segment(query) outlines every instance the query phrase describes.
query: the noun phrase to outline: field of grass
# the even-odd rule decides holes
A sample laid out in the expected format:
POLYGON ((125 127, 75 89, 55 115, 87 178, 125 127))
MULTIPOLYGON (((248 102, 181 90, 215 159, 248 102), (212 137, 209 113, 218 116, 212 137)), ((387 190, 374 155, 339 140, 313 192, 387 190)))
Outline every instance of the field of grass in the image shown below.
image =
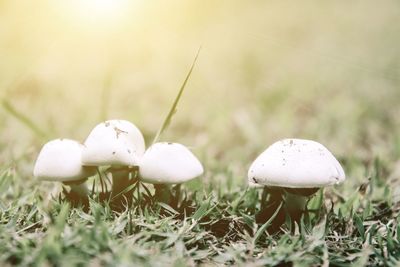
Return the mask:
MULTIPOLYGON (((83 8, 75 1, 2 0, 0 4, 0 183, 0 266, 195 266, 235 265, 244 266, 399 266, 400 259, 400 3, 394 0, 374 1, 266 1, 153 1, 133 0, 119 10, 109 7, 105 11, 83 8), (130 208, 114 210, 108 204, 98 201, 98 193, 93 194, 88 208, 76 207, 63 200, 61 184, 35 181, 32 171, 37 155, 45 142, 58 137, 84 141, 91 129, 105 119, 128 119, 142 130, 148 145, 152 141, 171 105, 200 45, 201 53, 169 128, 161 135, 161 140, 184 143, 196 154, 205 167, 205 175, 181 186, 181 200, 173 207, 153 201, 143 186, 136 188, 134 203, 130 208), (321 190, 308 203, 309 213, 296 225, 284 224, 279 231, 268 231, 270 223, 255 223, 255 216, 260 209, 261 191, 247 187, 247 170, 257 155, 274 142, 287 137, 310 139, 323 143, 339 159, 348 177, 343 184, 321 190)), ((88 187, 96 182, 96 191, 101 190, 96 176, 88 181, 88 187)))

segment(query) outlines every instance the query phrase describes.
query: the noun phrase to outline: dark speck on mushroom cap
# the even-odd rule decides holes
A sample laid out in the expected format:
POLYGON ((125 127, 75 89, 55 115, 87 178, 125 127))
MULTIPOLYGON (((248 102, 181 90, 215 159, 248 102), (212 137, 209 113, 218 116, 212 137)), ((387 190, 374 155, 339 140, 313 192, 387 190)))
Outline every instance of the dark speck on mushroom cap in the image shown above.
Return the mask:
POLYGON ((118 139, 120 135, 120 134, 125 133, 123 134, 128 134, 128 132, 122 130, 116 127, 114 127, 114 131, 116 132, 116 138, 118 139))

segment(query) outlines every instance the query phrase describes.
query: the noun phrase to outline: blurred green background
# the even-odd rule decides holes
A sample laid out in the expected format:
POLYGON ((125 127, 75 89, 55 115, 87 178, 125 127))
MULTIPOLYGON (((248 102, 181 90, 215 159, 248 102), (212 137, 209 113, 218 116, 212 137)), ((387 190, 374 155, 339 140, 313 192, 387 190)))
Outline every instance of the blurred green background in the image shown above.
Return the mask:
MULTIPOLYGON (((400 154, 400 105, 400 1, 371 1, 260 1, 149 1, 139 0, 35 1, 31 0, 9 1, 2 0, 0 6, 0 96, 36 123, 50 138, 63 137, 83 141, 93 127, 102 120, 118 118, 131 120, 142 130, 149 144, 164 119, 199 47, 202 46, 200 56, 171 126, 163 136, 164 140, 180 142, 191 147, 209 170, 205 178, 224 176, 228 172, 244 185, 248 166, 261 151, 278 139, 289 137, 314 139, 324 144, 339 158, 355 158, 367 161, 379 157, 393 162, 400 154)), ((18 169, 29 178, 36 155, 44 142, 4 109, 0 109, 0 162, 6 166, 18 162, 18 169)))

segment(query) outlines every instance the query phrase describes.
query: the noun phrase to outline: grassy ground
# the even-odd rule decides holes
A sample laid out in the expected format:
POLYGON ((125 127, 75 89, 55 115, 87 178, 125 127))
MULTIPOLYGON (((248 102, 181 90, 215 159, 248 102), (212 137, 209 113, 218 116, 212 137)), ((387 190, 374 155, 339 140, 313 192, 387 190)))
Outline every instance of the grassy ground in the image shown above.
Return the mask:
POLYGON ((400 133, 399 101, 400 97, 400 10, 398 1, 346 1, 324 2, 308 0, 299 5, 288 1, 256 1, 251 4, 241 1, 174 1, 136 2, 123 19, 108 21, 100 16, 96 22, 84 20, 72 7, 45 1, 39 5, 32 0, 0 1, 0 95, 3 105, 0 111, 0 265, 111 265, 177 266, 230 264, 261 266, 291 264, 298 266, 323 265, 357 266, 398 265, 400 260, 400 133), (108 117, 132 120, 144 133, 147 143, 151 142, 168 110, 200 44, 202 52, 171 125, 163 135, 162 140, 180 142, 191 147, 207 169, 204 176, 184 185, 186 216, 178 214, 180 210, 146 200, 143 186, 141 203, 123 211, 113 211, 106 203, 100 204, 95 194, 87 212, 59 199, 60 186, 52 183, 39 183, 32 178, 33 164, 41 146, 51 138, 64 137, 83 141, 93 126, 108 117), (316 211, 303 219, 297 227, 283 226, 280 232, 267 234, 268 225, 255 223, 254 216, 260 208, 260 191, 247 188, 246 177, 248 167, 258 154, 275 141, 287 137, 314 139, 326 145, 338 158, 346 171, 347 179, 343 184, 320 191, 309 203, 309 208, 316 211), (16 118, 19 113, 29 119, 28 123, 16 118))

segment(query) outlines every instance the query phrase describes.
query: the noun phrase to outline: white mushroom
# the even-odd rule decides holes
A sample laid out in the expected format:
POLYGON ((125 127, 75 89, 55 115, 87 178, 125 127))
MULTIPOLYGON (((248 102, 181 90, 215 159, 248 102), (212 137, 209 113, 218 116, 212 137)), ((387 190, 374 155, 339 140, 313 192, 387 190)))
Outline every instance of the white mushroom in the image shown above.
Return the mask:
POLYGON ((203 172, 203 166, 193 153, 189 149, 182 145, 177 143, 160 142, 152 145, 145 153, 140 164, 139 170, 142 181, 155 184, 176 184, 185 182, 200 176, 203 172))
POLYGON ((109 165, 132 166, 137 166, 139 158, 142 156, 145 150, 145 144, 143 136, 138 128, 133 124, 125 120, 111 120, 98 124, 91 132, 84 143, 82 159, 83 164, 87 166, 100 166, 109 165))
POLYGON ((274 201, 276 201, 276 192, 282 192, 281 198, 285 199, 286 209, 290 212, 301 212, 304 208, 309 196, 315 193, 319 188, 340 183, 345 180, 345 174, 341 165, 328 149, 321 144, 314 141, 299 139, 284 139, 273 144, 264 151, 252 164, 248 172, 248 178, 249 186, 254 187, 255 184, 263 186, 265 190, 278 189, 274 191, 274 201))
POLYGON ((345 174, 340 164, 327 148, 321 144, 314 141, 298 139, 286 139, 277 142, 272 145, 259 156, 250 167, 248 174, 249 182, 259 184, 266 186, 272 186, 292 188, 318 188, 339 183, 345 180, 345 174))
POLYGON ((66 139, 56 139, 45 144, 41 150, 35 164, 33 173, 36 178, 47 181, 58 181, 67 184, 71 187, 71 190, 81 196, 87 196, 88 193, 87 188, 84 182, 87 178, 95 174, 95 168, 91 167, 83 167, 81 162, 82 150, 83 146, 77 141, 66 139))
POLYGON ((179 184, 193 179, 203 174, 204 170, 202 165, 193 153, 189 149, 182 145, 177 143, 172 143, 163 142, 154 144, 149 148, 148 148, 141 160, 139 168, 140 179, 144 182, 155 184, 156 194, 157 196, 157 191, 165 191, 165 185, 172 184, 179 184))
POLYGON ((111 172, 113 180, 113 188, 112 190, 114 195, 124 190, 129 183, 129 176, 130 170, 126 168, 125 171, 121 171, 121 167, 128 167, 138 166, 139 159, 143 156, 145 149, 145 142, 142 134, 136 126, 130 122, 125 120, 108 120, 97 125, 91 132, 84 143, 84 147, 82 155, 82 161, 84 166, 112 166, 108 170, 111 172))

